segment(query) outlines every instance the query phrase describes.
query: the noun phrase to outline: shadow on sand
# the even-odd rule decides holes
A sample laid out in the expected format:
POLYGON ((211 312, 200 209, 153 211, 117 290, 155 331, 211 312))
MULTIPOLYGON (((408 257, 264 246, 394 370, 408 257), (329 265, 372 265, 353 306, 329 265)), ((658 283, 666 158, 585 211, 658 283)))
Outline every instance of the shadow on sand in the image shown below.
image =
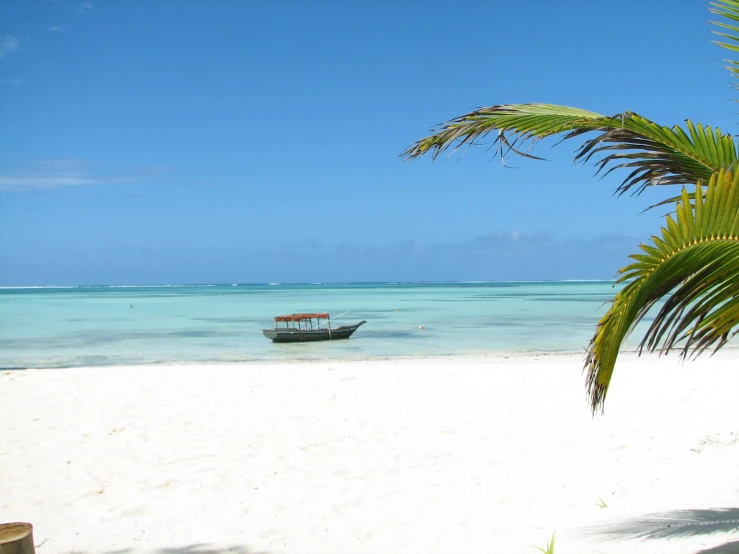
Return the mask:
POLYGON ((732 542, 725 543, 709 549, 699 551, 695 554, 739 554, 739 541, 730 541, 732 542))
MULTIPOLYGON (((739 537, 739 508, 718 508, 712 509, 679 510, 661 513, 651 514, 641 517, 588 528, 587 533, 595 535, 605 539, 665 539, 681 537, 698 536, 726 533, 734 533, 739 537)), ((698 551, 694 554, 739 554, 739 540, 733 540, 705 550, 698 551)))
MULTIPOLYGON (((219 547, 206 544, 194 544, 185 546, 160 548, 156 549, 147 549, 144 547, 128 548, 105 552, 104 554, 130 554, 133 552, 143 552, 146 554, 271 554, 265 551, 259 551, 243 546, 235 546, 219 547)), ((81 553, 73 552, 69 554, 83 554, 81 553)))
POLYGON ((221 547, 212 547, 208 545, 199 544, 182 547, 169 547, 155 551, 151 554, 270 554, 263 551, 259 552, 255 550, 242 546, 221 547))

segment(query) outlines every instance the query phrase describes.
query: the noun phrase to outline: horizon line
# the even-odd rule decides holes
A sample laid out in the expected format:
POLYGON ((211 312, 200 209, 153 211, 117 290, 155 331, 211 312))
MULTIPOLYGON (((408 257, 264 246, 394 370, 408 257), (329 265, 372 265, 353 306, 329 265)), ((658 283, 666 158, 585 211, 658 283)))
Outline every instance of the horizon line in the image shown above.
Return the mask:
POLYGON ((141 288, 192 287, 227 287, 250 286, 293 286, 297 285, 306 286, 359 285, 408 285, 421 284, 425 285, 440 284, 471 284, 528 283, 614 283, 617 279, 543 279, 521 280, 451 280, 447 281, 435 280, 391 281, 346 281, 324 282, 256 282, 234 283, 166 283, 130 284, 87 284, 61 285, 0 285, 0 290, 23 289, 59 289, 82 288, 141 288))

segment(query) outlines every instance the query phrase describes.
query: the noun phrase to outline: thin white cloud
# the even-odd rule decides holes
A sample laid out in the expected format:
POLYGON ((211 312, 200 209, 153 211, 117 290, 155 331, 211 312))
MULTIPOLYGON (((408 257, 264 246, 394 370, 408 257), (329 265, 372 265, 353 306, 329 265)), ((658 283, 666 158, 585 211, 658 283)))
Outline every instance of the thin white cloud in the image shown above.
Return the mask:
POLYGON ((94 10, 94 5, 90 2, 83 2, 78 5, 78 10, 79 12, 84 14, 88 13, 93 10, 94 10))
POLYGON ((43 160, 8 172, 0 172, 0 190, 17 191, 57 188, 61 187, 99 185, 122 183, 140 182, 150 180, 161 174, 165 167, 153 166, 112 174, 105 174, 95 170, 89 162, 74 159, 43 160))
POLYGON ((57 32, 62 33, 66 32, 66 31, 65 27, 59 25, 56 25, 49 27, 49 31, 52 32, 57 32))
POLYGON ((19 78, 3 78, 1 79, 0 80, 0 84, 4 85, 8 85, 15 86, 23 84, 23 80, 19 78))
POLYGON ((2 58, 7 54, 11 52, 15 51, 19 49, 19 42, 17 38, 8 34, 4 34, 0 40, 0 58, 2 58))

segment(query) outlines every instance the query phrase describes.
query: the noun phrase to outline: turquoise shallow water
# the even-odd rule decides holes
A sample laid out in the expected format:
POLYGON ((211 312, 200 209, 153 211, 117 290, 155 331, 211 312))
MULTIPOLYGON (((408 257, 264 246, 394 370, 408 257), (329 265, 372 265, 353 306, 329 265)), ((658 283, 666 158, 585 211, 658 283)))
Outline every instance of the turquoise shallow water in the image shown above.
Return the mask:
POLYGON ((616 289, 611 282, 516 282, 512 283, 421 283, 226 285, 115 287, 21 288, 0 288, 0 368, 44 368, 72 366, 182 362, 235 362, 255 360, 302 360, 306 359, 473 354, 488 352, 583 352, 616 289), (274 344, 263 337, 261 330, 273 326, 273 317, 283 313, 330 311, 336 324, 368 320, 350 340, 300 344, 274 344))

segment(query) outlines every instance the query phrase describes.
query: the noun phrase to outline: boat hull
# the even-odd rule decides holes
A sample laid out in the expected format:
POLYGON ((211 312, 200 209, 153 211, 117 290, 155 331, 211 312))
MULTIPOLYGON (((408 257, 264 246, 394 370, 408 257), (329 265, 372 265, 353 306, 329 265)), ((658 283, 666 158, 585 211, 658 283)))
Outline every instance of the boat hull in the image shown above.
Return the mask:
POLYGON ((317 329, 313 330, 297 329, 267 329, 263 330, 264 336, 276 343, 308 342, 347 339, 366 321, 362 321, 354 325, 343 326, 332 329, 317 329))

